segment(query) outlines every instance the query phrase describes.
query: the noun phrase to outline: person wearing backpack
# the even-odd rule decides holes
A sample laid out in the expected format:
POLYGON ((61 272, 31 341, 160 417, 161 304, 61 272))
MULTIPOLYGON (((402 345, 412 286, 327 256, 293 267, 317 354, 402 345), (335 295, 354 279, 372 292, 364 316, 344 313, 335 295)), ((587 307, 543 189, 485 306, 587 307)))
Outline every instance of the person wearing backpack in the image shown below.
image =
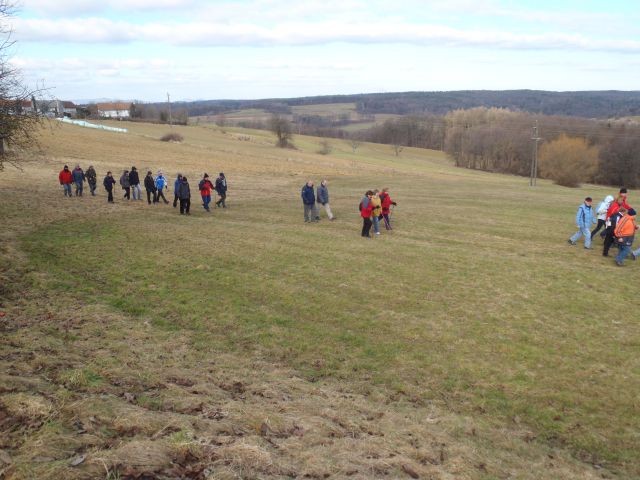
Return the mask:
POLYGON ((606 225, 605 236, 602 255, 607 257, 610 249, 615 243, 615 236, 614 232, 618 221, 626 212, 627 214, 627 209, 621 206, 617 211, 606 220, 606 225))
POLYGON ((301 193, 301 197, 303 202, 304 210, 304 220, 306 223, 311 222, 317 222, 319 218, 316 206, 316 198, 313 185, 314 185, 310 179, 303 187, 301 193))
MULTIPOLYGON (((612 203, 614 199, 612 195, 607 195, 603 201, 601 202, 596 210, 597 220, 597 225, 595 229, 591 233, 591 241, 594 237, 606 224, 607 212, 612 203)), ((606 233, 606 229, 601 233, 601 237, 604 238, 606 233)))
POLYGON ((211 195, 213 187, 212 183, 209 179, 208 173, 205 173, 202 180, 199 183, 199 188, 200 194, 202 198, 203 204, 204 209, 208 212, 210 212, 209 205, 211 201, 211 195))
POLYGON ((586 197, 582 205, 578 209, 576 215, 576 223, 578 230, 567 242, 571 245, 576 245, 577 240, 579 240, 581 236, 584 236, 584 249, 591 249, 591 225, 596 222, 593 215, 592 204, 592 197, 586 197))
POLYGON ((382 215, 381 199, 380 199, 378 190, 374 190, 373 195, 371 199, 372 207, 372 213, 371 217, 374 233, 376 235, 380 235, 380 227, 379 229, 380 222, 380 218, 382 215))
POLYGON ((190 187, 186 176, 181 177, 181 182, 178 189, 178 195, 180 203, 180 214, 190 215, 190 187))
POLYGON ((91 165, 85 173, 85 174, 90 190, 92 196, 95 196, 95 192, 97 187, 97 174, 93 166, 91 165))
POLYGON ((317 202, 324 207, 326 213, 329 220, 334 220, 335 218, 331 210, 329 202, 329 193, 327 185, 327 179, 322 180, 320 185, 317 189, 317 202))
POLYGON ((123 198, 130 200, 130 191, 129 174, 128 170, 124 170, 119 180, 121 187, 125 192, 123 198))
POLYGON ((219 207, 226 208, 226 201, 227 191, 228 187, 226 178, 224 173, 220 172, 218 177, 215 182, 215 190, 220 198, 215 204, 219 209, 219 207))
POLYGON ((157 203, 157 199, 155 181, 152 174, 152 171, 148 171, 147 175, 145 176, 144 183, 145 189, 146 191, 148 204, 151 205, 153 198, 153 204, 157 203))
POLYGON ((389 188, 383 188, 382 192, 381 192, 380 196, 382 211, 381 215, 385 225, 386 230, 392 230, 390 222, 390 209, 391 205, 395 206, 398 204, 392 200, 388 192, 389 188))
POLYGON ((116 182, 112 175, 112 172, 108 171, 103 181, 104 188, 105 188, 108 194, 108 203, 114 203, 113 196, 113 187, 116 183, 116 182))
POLYGON ((168 190, 168 182, 162 171, 159 171, 157 176, 155 180, 156 194, 156 202, 159 203, 161 197, 166 205, 169 203, 165 197, 163 192, 164 188, 168 190))
POLYGON ((615 259, 615 261, 618 266, 623 266, 624 259, 631 253, 631 249, 634 239, 635 233, 638 228, 635 221, 636 211, 632 208, 630 208, 625 215, 624 213, 617 222, 614 232, 619 251, 615 259))
POLYGON ((372 202, 373 192, 370 190, 365 193, 365 195, 359 205, 360 214, 363 220, 362 237, 370 238, 370 232, 372 224, 371 215, 372 217, 373 206, 372 202))
POLYGON ((131 170, 129 173, 129 183, 132 190, 133 198, 135 200, 142 200, 142 195, 141 197, 142 191, 140 185, 139 175, 137 170, 135 166, 132 166, 131 170))

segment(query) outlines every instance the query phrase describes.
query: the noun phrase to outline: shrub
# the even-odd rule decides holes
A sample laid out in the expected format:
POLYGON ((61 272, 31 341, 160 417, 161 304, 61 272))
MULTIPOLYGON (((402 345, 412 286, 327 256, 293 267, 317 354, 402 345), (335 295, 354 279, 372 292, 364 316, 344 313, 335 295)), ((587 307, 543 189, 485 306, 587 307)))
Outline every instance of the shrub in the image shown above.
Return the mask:
POLYGON ((598 166, 599 151, 597 147, 589 145, 585 139, 567 136, 563 134, 557 139, 542 145, 539 152, 539 168, 541 177, 552 179, 556 184, 569 187, 578 187, 581 182, 592 181, 598 166))
POLYGON ((181 142, 184 140, 183 136, 178 133, 172 132, 168 133, 163 136, 162 136, 160 140, 166 142, 181 142))

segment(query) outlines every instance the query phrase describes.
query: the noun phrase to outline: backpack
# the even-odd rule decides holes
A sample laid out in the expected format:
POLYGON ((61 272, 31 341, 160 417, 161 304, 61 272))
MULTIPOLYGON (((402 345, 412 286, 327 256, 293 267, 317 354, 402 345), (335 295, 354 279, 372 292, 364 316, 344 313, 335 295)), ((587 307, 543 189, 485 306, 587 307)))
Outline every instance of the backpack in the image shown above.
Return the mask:
POLYGON ((359 205, 358 209, 359 207, 359 211, 360 213, 363 209, 363 203, 364 202, 360 201, 359 205))

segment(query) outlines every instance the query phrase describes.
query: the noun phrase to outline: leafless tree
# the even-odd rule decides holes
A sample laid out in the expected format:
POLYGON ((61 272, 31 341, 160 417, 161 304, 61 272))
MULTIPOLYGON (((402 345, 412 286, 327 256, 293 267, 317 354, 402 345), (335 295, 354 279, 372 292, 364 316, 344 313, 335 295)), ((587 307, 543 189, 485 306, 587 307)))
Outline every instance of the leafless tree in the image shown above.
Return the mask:
POLYGON ((275 114, 271 118, 269 123, 270 129, 277 137, 277 141, 276 145, 281 148, 286 148, 291 146, 292 132, 291 122, 287 119, 279 115, 275 114))
POLYGON ((351 139, 350 143, 354 154, 356 153, 356 151, 360 145, 361 143, 359 140, 355 139, 351 139))

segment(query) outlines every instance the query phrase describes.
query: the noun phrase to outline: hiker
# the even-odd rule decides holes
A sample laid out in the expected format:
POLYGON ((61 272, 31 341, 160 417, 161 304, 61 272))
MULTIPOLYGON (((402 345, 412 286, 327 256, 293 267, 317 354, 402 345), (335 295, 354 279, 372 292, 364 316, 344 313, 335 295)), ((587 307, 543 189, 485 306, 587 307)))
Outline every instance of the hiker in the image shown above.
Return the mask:
POLYGON ((627 189, 623 187, 619 191, 618 195, 615 201, 610 206, 607 211, 607 218, 611 217, 613 214, 617 213, 620 208, 623 207, 628 211, 631 207, 627 202, 627 189))
POLYGON ((155 186, 157 190, 156 201, 159 203, 161 197, 166 205, 169 203, 165 197, 163 192, 164 188, 168 190, 168 182, 162 171, 158 171, 158 175, 155 180, 155 186))
POLYGON ((214 186, 210 180, 208 175, 209 174, 205 173, 202 180, 199 183, 199 190, 202 198, 203 206, 206 211, 210 212, 209 205, 211 201, 211 193, 214 186))
POLYGON ((156 191, 157 191, 155 181, 152 174, 152 171, 148 171, 147 175, 145 176, 144 183, 145 188, 147 197, 148 204, 151 205, 153 197, 153 200, 154 205, 158 201, 156 191))
POLYGON ((173 206, 175 209, 179 201, 178 190, 182 180, 182 174, 178 173, 175 181, 174 182, 174 197, 173 206))
POLYGON ((631 252, 631 247, 634 240, 635 233, 638 228, 635 221, 636 212, 632 207, 626 212, 628 213, 622 215, 618 221, 614 233, 616 239, 616 243, 619 247, 619 251, 615 258, 615 261, 618 266, 622 266, 625 259, 631 252))
POLYGON ((391 205, 395 206, 398 204, 392 200, 388 192, 389 188, 383 188, 382 192, 381 192, 380 196, 382 211, 382 219, 384 220, 385 228, 388 230, 392 230, 390 222, 390 209, 391 205))
POLYGON ((306 223, 311 222, 315 222, 319 220, 318 214, 315 201, 315 195, 313 183, 310 179, 303 187, 301 193, 301 197, 303 202, 304 210, 304 220, 306 223))
MULTIPOLYGON (((603 201, 599 205, 596 211, 597 219, 597 225, 595 229, 591 232, 591 241, 594 237, 606 224, 607 212, 612 203, 615 198, 611 195, 607 195, 603 201)), ((600 235, 603 239, 606 233, 606 229, 605 228, 600 235)))
POLYGON ((67 196, 72 197, 71 189, 71 185, 73 182, 73 175, 69 169, 68 165, 64 165, 63 170, 60 171, 59 176, 59 181, 63 188, 65 197, 67 196))
POLYGON ((131 191, 129 180, 129 174, 128 170, 124 170, 119 180, 121 187, 125 192, 123 198, 130 200, 130 189, 131 191))
POLYGON ((373 191, 373 195, 371 200, 372 206, 372 215, 371 217, 375 235, 380 235, 380 230, 379 226, 380 218, 379 218, 382 214, 381 200, 379 196, 379 192, 377 189, 373 191))
POLYGON ((103 182, 104 187, 108 193, 108 203, 114 203, 113 198, 113 187, 116 183, 115 179, 112 176, 112 172, 108 171, 107 174, 104 179, 103 182))
POLYGON ((190 188, 188 182, 187 177, 183 176, 181 179, 181 182, 178 189, 178 195, 180 203, 180 214, 190 215, 189 211, 190 209, 190 188))
POLYGON ((618 211, 612 215, 607 219, 604 243, 603 247, 603 251, 602 255, 606 257, 609 256, 608 253, 611 247, 615 242, 615 237, 614 233, 617 225, 618 220, 626 213, 627 213, 627 209, 623 207, 619 207, 618 211))
POLYGON ((576 223, 578 230, 567 242, 571 245, 576 245, 577 240, 582 236, 584 236, 584 249, 591 249, 591 234, 590 229, 592 224, 596 222, 593 215, 592 204, 592 197, 586 197, 582 205, 579 206, 576 215, 576 223))
POLYGON ((215 182, 215 190, 220 198, 215 204, 218 209, 221 205, 223 209, 226 208, 226 203, 227 181, 224 172, 220 172, 218 177, 215 182))
POLYGON ((97 187, 97 174, 93 166, 91 164, 85 174, 90 190, 92 196, 95 196, 95 192, 97 187))
POLYGON ((82 196, 83 192, 83 185, 85 181, 85 175, 82 169, 78 163, 72 173, 73 180, 75 184, 75 196, 82 196))
POLYGON ((363 217, 362 237, 370 238, 370 231, 372 224, 371 216, 373 208, 372 202, 371 201, 374 193, 370 190, 365 193, 365 195, 360 203, 359 208, 362 219, 363 217))
POLYGON ((334 220, 335 218, 332 213, 329 202, 329 192, 327 186, 327 181, 325 178, 321 183, 317 190, 317 202, 323 206, 329 220, 334 220))
POLYGON ((129 182, 132 192, 134 200, 142 200, 142 193, 139 176, 138 172, 135 166, 132 166, 129 175, 129 182))

